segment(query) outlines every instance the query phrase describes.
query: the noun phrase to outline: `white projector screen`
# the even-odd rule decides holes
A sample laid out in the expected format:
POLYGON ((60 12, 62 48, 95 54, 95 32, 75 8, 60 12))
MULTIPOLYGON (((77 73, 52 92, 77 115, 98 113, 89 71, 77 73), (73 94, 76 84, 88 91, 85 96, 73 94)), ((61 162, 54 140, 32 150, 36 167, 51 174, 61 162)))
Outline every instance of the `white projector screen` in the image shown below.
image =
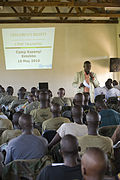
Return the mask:
POLYGON ((3 40, 4 50, 5 59, 6 67, 7 70, 24 69, 50 69, 52 68, 53 50, 54 44, 54 40, 55 28, 51 27, 53 28, 26 28, 2 29, 3 40))

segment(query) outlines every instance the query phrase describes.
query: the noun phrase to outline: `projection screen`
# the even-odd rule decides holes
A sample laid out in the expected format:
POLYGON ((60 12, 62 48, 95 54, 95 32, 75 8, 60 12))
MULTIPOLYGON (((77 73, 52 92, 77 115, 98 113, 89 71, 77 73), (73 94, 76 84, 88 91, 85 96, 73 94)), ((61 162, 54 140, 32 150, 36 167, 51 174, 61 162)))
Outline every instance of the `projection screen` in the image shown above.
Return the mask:
POLYGON ((54 40, 55 28, 54 27, 50 28, 16 28, 2 29, 3 42, 5 61, 7 71, 8 70, 27 69, 50 69, 52 68, 53 50, 54 44, 54 40))

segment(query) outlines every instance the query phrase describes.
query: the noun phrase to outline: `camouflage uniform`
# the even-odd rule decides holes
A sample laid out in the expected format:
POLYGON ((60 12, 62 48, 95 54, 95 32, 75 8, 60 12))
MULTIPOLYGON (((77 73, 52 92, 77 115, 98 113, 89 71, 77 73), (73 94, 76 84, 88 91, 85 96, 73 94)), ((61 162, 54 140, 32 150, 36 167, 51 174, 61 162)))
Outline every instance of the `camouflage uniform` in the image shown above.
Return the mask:
POLYGON ((55 104, 56 103, 60 105, 61 106, 66 106, 64 105, 68 106, 72 106, 72 100, 69 98, 62 97, 64 98, 56 97, 55 97, 52 99, 52 103, 55 104))
POLYGON ((40 172, 42 168, 46 167, 48 165, 52 164, 53 161, 51 157, 46 155, 46 156, 42 157, 44 158, 39 159, 23 160, 16 160, 12 162, 11 162, 6 166, 3 168, 2 179, 5 180, 20 180, 22 178, 28 178, 30 180, 36 180, 37 176, 40 172))
POLYGON ((32 110, 37 109, 38 109, 39 105, 40 107, 40 102, 39 101, 35 101, 29 104, 25 107, 24 112, 25 114, 29 114, 32 110))
POLYGON ((0 104, 7 106, 9 104, 14 100, 18 99, 17 98, 16 96, 6 95, 4 97, 3 95, 0 99, 0 104))
POLYGON ((26 99, 19 99, 21 100, 17 99, 13 101, 9 106, 9 110, 15 110, 13 109, 19 105, 25 104, 27 101, 26 99))

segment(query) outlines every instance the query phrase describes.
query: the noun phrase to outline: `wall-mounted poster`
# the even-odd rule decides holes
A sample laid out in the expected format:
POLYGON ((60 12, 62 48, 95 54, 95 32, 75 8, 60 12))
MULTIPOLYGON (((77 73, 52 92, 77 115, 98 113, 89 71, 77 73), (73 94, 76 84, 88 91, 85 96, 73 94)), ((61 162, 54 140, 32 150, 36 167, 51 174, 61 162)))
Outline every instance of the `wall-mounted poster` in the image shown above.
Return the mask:
POLYGON ((110 58, 110 72, 120 72, 120 58, 110 58))

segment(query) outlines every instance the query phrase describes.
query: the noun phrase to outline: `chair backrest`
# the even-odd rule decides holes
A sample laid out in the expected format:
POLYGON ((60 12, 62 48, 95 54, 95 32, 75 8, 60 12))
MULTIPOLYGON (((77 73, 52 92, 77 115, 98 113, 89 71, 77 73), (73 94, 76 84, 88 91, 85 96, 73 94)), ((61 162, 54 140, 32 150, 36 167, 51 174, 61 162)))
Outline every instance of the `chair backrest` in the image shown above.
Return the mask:
POLYGON ((112 126, 107 126, 99 128, 98 133, 103 136, 106 136, 111 138, 115 131, 117 127, 117 125, 110 125, 112 126))
POLYGON ((50 143, 52 139, 53 139, 56 134, 56 131, 54 130, 45 130, 42 136, 47 139, 48 143, 50 143))
POLYGON ((52 164, 53 161, 52 160, 51 156, 44 156, 43 158, 39 159, 23 160, 16 160, 10 163, 3 168, 3 172, 2 179, 5 180, 18 180, 25 179, 32 180, 36 180, 37 175, 40 173, 41 169, 48 165, 52 164))

